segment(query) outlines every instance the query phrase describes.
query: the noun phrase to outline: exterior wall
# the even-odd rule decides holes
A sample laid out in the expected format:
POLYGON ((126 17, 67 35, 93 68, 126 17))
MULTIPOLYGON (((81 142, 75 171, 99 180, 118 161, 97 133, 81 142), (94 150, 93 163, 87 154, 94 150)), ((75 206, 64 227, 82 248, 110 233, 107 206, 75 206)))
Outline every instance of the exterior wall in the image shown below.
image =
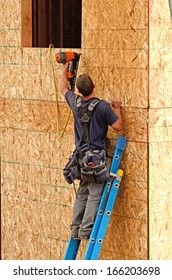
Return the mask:
MULTIPOLYGON (((161 45, 156 35, 169 37, 170 31, 167 27, 163 33, 161 28, 166 16, 159 23, 155 10, 163 6, 167 13, 167 7, 152 0, 149 7, 146 0, 120 0, 83 0, 82 49, 78 50, 81 54, 79 73, 88 72, 92 77, 96 86, 96 95, 109 101, 114 97, 120 97, 122 101, 122 113, 124 121, 124 129, 121 133, 129 139, 121 166, 124 170, 124 175, 101 254, 100 259, 146 259, 148 255, 148 221, 147 217, 148 209, 148 166, 149 176, 150 254, 151 258, 169 258, 168 252, 157 251, 155 247, 155 238, 161 244, 166 243, 171 232, 170 215, 170 167, 171 162, 170 153, 171 130, 170 115, 171 100, 170 93, 170 40, 165 47, 161 45), (148 13, 151 9, 150 26, 150 71, 148 69, 148 13), (155 177, 160 172, 166 183, 163 188, 155 177), (159 171, 162 162, 159 157, 164 154, 163 163, 165 173, 159 171), (161 209, 155 205, 162 196, 161 209), (147 121, 148 111, 150 116, 148 129, 147 121), (155 56, 163 53, 163 59, 155 56), (148 132, 150 132, 149 145, 148 150, 148 132), (156 80, 159 86, 157 96, 157 86, 156 80), (160 137, 162 130, 164 138, 160 137), (160 67, 160 61, 164 66, 160 67), (150 72, 150 82, 148 78, 150 72)), ((0 0, 0 12, 2 20, 0 24, 0 46, 1 50, 0 65, 1 86, 0 91, 0 127, 1 173, 2 222, 2 259, 63 259, 64 251, 68 240, 74 197, 74 192, 72 186, 67 185, 62 176, 62 169, 74 147, 73 122, 71 115, 66 131, 59 141, 58 128, 61 133, 69 113, 67 106, 59 90, 59 80, 61 68, 53 61, 58 97, 58 112, 54 90, 54 82, 49 49, 33 48, 23 48, 21 44, 22 39, 21 0, 10 1, 0 0)), ((109 129, 109 150, 112 151, 118 134, 109 129)), ((83 245, 78 258, 83 258, 83 245)), ((59 50, 53 48, 52 57, 59 50)))
POLYGON ((149 125, 149 141, 150 145, 149 162, 149 212, 150 220, 149 224, 150 232, 150 259, 172 259, 172 176, 172 95, 172 85, 171 81, 172 73, 172 24, 169 10, 168 1, 162 1, 152 0, 150 6, 150 107, 149 114, 150 118, 149 125))
MULTIPOLYGON (((147 71, 148 59, 147 55, 148 39, 148 31, 147 27, 148 19, 146 1, 120 1, 116 0, 102 1, 96 1, 88 0, 83 2, 83 25, 82 36, 83 40, 82 51, 83 56, 80 71, 89 73, 95 82, 97 96, 110 101, 111 98, 120 97, 122 101, 122 113, 124 121, 124 129, 122 134, 126 136, 128 140, 127 147, 122 164, 124 171, 124 176, 116 202, 110 224, 101 255, 101 259, 147 259, 147 110, 148 106, 147 71)), ((109 137, 112 148, 114 145, 117 134, 110 129, 109 137)))

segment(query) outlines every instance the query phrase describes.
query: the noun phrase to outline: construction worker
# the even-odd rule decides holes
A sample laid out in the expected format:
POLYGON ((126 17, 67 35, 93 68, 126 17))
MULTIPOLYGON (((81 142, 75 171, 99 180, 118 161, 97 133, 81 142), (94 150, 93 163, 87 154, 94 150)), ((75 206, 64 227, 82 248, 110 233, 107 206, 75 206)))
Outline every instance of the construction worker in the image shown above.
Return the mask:
MULTIPOLYGON (((99 183, 93 182, 89 182, 81 178, 73 210, 73 218, 71 228, 71 236, 75 239, 89 239, 95 219, 96 214, 101 197, 103 189, 105 182, 99 183)), ((121 102, 115 98, 111 103, 111 107, 107 101, 103 100, 96 105, 96 107, 92 113, 89 126, 90 147, 93 149, 104 149, 105 144, 107 135, 108 126, 111 126, 114 130, 119 131, 122 129, 122 122, 120 106, 121 106, 121 102)), ((69 62, 63 63, 60 85, 61 91, 73 113, 74 119, 75 144, 77 148, 78 152, 78 160, 81 168, 85 152, 86 144, 81 138, 83 130, 83 124, 81 121, 76 105, 76 96, 78 95, 68 89, 67 70, 68 72, 69 62)), ((82 99, 82 107, 86 108, 95 97, 94 92, 94 85, 92 80, 87 74, 79 75, 76 81, 76 87, 83 98, 82 99)))

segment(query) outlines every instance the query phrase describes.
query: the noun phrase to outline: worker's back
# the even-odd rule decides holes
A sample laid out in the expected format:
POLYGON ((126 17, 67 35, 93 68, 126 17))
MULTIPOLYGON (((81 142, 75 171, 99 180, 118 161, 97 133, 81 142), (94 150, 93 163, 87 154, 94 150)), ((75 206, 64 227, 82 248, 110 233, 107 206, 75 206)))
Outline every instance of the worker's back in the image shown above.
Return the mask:
MULTIPOLYGON (((104 100, 100 100, 100 101, 96 106, 96 108, 92 111, 90 115, 89 128, 89 135, 90 147, 96 149, 94 148, 102 149, 105 147, 106 137, 107 135, 108 125, 112 125, 117 119, 116 115, 114 118, 114 113, 111 108, 109 103, 108 102, 104 100)), ((79 144, 83 131, 83 123, 81 119, 80 110, 78 109, 76 100, 79 95, 77 95, 70 91, 68 91, 65 96, 68 103, 73 112, 74 118, 75 140, 75 144, 78 150, 83 150, 86 146, 86 140, 83 136, 83 138, 80 144, 79 144)), ((91 98, 86 100, 82 98, 82 107, 83 111, 87 111, 87 109, 89 105, 94 99, 95 98, 91 98)))

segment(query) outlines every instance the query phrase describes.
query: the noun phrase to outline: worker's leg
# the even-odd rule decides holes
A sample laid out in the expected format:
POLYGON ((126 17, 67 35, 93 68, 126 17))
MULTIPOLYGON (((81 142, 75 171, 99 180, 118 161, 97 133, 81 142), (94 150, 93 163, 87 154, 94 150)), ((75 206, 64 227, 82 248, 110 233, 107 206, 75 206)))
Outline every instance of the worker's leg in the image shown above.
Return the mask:
POLYGON ((90 183, 88 188, 89 192, 85 210, 83 218, 78 234, 80 236, 90 236, 95 219, 95 218, 99 204, 104 186, 104 183, 99 184, 95 183, 90 183))
POLYGON ((82 181, 81 180, 77 193, 77 197, 74 204, 73 213, 73 218, 71 228, 71 236, 76 237, 78 236, 78 230, 83 218, 87 201, 88 195, 89 193, 88 188, 89 184, 82 181))

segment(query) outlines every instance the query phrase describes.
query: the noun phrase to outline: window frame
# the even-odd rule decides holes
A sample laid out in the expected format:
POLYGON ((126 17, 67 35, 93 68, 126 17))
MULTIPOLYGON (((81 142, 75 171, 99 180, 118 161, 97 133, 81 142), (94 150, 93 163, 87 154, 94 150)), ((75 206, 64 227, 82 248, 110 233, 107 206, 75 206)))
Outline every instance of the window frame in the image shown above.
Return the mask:
MULTIPOLYGON (((62 0, 57 1, 56 8, 57 6, 57 11, 53 21, 53 0, 46 1, 36 0, 21 0, 22 24, 22 30, 21 43, 22 47, 37 47, 43 48, 49 47, 50 43, 54 45, 55 42, 55 48, 81 48, 81 43, 82 21, 82 1, 80 0, 79 5, 74 9, 78 10, 77 8, 79 7, 81 14, 79 17, 80 23, 80 30, 78 27, 77 23, 75 23, 75 39, 71 40, 71 36, 68 41, 66 38, 67 31, 65 29, 67 25, 71 32, 70 24, 64 21, 64 17, 68 19, 69 17, 64 16, 64 12, 66 7, 64 5, 69 2, 67 0, 65 4, 62 0), (74 45, 76 41, 76 34, 78 34, 78 42, 74 45), (57 31, 58 36, 53 35, 54 29, 56 33, 57 31), (68 47, 66 42, 70 42, 68 47)), ((76 5, 78 0, 73 0, 76 5)), ((69 31, 68 37, 70 33, 69 31)))

